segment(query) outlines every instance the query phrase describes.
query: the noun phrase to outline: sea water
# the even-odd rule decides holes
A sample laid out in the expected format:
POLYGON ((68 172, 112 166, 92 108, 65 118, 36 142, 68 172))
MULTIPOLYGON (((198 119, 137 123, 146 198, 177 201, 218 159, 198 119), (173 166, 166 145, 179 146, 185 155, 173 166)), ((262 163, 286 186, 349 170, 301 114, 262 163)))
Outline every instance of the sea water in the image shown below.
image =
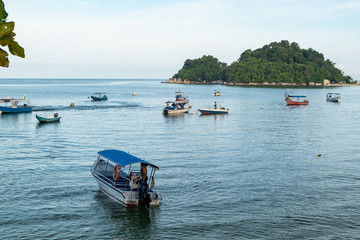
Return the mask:
POLYGON ((0 84, 0 97, 21 98, 25 93, 35 111, 25 114, 0 114, 0 239, 357 239, 360 235, 360 108, 359 87, 288 89, 299 95, 306 95, 310 102, 308 106, 286 106, 284 96, 285 88, 251 88, 217 85, 186 85, 162 84, 160 80, 42 79, 1 79, 0 84), (106 149, 119 149, 151 162, 160 167, 156 174, 156 190, 162 194, 163 200, 159 207, 143 208, 126 208, 114 202, 100 191, 90 171, 91 166, 97 157, 97 151, 106 149), (187 95, 193 107, 189 114, 171 117, 164 116, 161 112, 167 100, 174 100, 176 90, 181 90, 187 95), (213 106, 215 101, 230 110, 228 115, 214 116, 201 116, 197 108, 213 106), (62 117, 60 123, 39 124, 34 115, 51 116, 55 113, 62 117), (105 92, 110 100, 102 102, 92 102, 89 98, 93 92, 105 92), (342 103, 326 102, 326 92, 341 92, 342 103), (214 97, 214 89, 221 89, 221 97, 214 97))

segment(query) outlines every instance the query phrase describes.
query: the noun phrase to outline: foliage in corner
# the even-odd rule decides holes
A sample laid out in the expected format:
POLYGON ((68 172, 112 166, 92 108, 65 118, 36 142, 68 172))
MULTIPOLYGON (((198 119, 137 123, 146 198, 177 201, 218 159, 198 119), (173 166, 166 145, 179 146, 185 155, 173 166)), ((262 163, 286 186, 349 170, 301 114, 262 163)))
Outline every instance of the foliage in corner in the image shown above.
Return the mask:
MULTIPOLYGON (((4 47, 8 46, 9 52, 13 55, 20 57, 25 58, 25 52, 24 50, 14 39, 16 35, 13 31, 14 31, 15 23, 13 22, 6 22, 6 20, 8 15, 6 11, 5 10, 5 6, 2 0, 0 0, 0 44, 3 48, 4 47)), ((3 67, 8 67, 9 65, 8 53, 0 47, 0 66, 3 67)))

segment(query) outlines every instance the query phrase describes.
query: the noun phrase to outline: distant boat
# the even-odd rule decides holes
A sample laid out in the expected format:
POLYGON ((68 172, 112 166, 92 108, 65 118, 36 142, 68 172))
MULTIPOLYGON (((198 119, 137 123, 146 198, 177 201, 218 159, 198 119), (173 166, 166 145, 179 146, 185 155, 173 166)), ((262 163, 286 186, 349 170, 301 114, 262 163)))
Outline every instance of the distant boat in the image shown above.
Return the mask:
POLYGON ((97 182, 99 187, 103 193, 115 201, 127 207, 135 206, 154 206, 159 205, 162 198, 160 194, 153 190, 154 186, 155 186, 154 175, 158 167, 148 162, 123 151, 111 149, 98 152, 99 156, 92 166, 91 171, 97 182), (151 171, 147 171, 147 167, 151 169, 151 171), (135 165, 139 168, 134 168, 135 165))
POLYGON ((330 102, 340 102, 341 100, 340 93, 327 93, 326 100, 330 102))
POLYGON ((215 100, 214 108, 199 108, 198 111, 202 114, 228 114, 229 110, 230 109, 226 109, 223 107, 221 102, 216 102, 215 100))
POLYGON ((107 98, 106 93, 102 93, 101 92, 97 93, 93 93, 93 95, 91 97, 92 100, 95 101, 103 101, 108 100, 108 96, 107 98))
POLYGON ((16 99, 9 97, 0 98, 0 112, 3 113, 25 113, 30 112, 32 111, 32 107, 30 106, 30 102, 27 100, 25 94, 24 97, 21 99, 16 99))
POLYGON ((215 96, 221 96, 221 94, 220 90, 215 90, 214 93, 215 96))
POLYGON ((309 103, 306 96, 294 95, 292 95, 292 92, 285 92, 285 100, 287 103, 287 105, 308 105, 309 103))
POLYGON ((166 102, 166 106, 163 110, 163 113, 166 115, 173 115, 185 113, 189 112, 191 108, 191 106, 189 106, 189 101, 187 96, 185 96, 183 92, 179 91, 178 91, 174 94, 176 94, 175 99, 175 101, 170 101, 170 100, 166 102))
POLYGON ((54 115, 55 116, 49 117, 44 117, 38 116, 36 113, 36 117, 40 123, 46 123, 55 122, 59 122, 61 118, 61 116, 60 118, 56 112, 54 115))

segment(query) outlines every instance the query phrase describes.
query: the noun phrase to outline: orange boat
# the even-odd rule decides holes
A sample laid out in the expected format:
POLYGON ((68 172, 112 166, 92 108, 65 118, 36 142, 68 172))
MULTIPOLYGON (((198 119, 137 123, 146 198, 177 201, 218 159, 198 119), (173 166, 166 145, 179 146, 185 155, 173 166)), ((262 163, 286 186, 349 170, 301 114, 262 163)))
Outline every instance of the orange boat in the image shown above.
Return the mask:
POLYGON ((294 95, 292 95, 292 92, 285 92, 285 100, 287 103, 287 105, 308 105, 309 103, 306 96, 294 95))

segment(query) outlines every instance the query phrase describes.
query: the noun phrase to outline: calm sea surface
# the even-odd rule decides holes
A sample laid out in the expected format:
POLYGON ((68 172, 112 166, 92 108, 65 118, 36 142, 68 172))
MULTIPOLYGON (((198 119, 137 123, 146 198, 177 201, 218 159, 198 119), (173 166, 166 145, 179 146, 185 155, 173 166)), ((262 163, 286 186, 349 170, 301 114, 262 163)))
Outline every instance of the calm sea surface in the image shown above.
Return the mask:
POLYGON ((289 107, 285 105, 284 96, 285 89, 232 87, 208 85, 180 85, 160 84, 161 80, 69 80, 46 79, 4 80, 0 81, 0 97, 10 96, 21 98, 24 93, 35 107, 33 113, 12 115, 0 114, 0 239, 360 239, 360 87, 348 87, 329 89, 292 89, 294 94, 307 95, 310 102, 308 106, 289 107), (90 172, 91 166, 97 157, 97 151, 112 148, 123 150, 158 165, 160 169, 156 175, 156 189, 162 194, 163 200, 158 208, 125 208, 115 203, 101 192, 90 172), (164 117, 161 112, 165 101, 174 99, 174 92, 180 89, 188 95, 193 109, 190 114, 174 117, 164 117), (230 111, 228 116, 201 116, 196 110, 201 107, 212 106, 215 100, 223 102, 230 111), (60 123, 40 125, 37 121, 34 114, 50 116, 57 112, 62 118, 60 123), (109 98, 108 102, 91 102, 88 96, 97 91, 106 92, 109 98), (342 93, 342 103, 329 103, 324 100, 328 91, 342 93), (213 94, 216 88, 221 89, 223 95, 215 98, 213 94), (75 107, 70 109, 70 103, 75 103, 75 107))

